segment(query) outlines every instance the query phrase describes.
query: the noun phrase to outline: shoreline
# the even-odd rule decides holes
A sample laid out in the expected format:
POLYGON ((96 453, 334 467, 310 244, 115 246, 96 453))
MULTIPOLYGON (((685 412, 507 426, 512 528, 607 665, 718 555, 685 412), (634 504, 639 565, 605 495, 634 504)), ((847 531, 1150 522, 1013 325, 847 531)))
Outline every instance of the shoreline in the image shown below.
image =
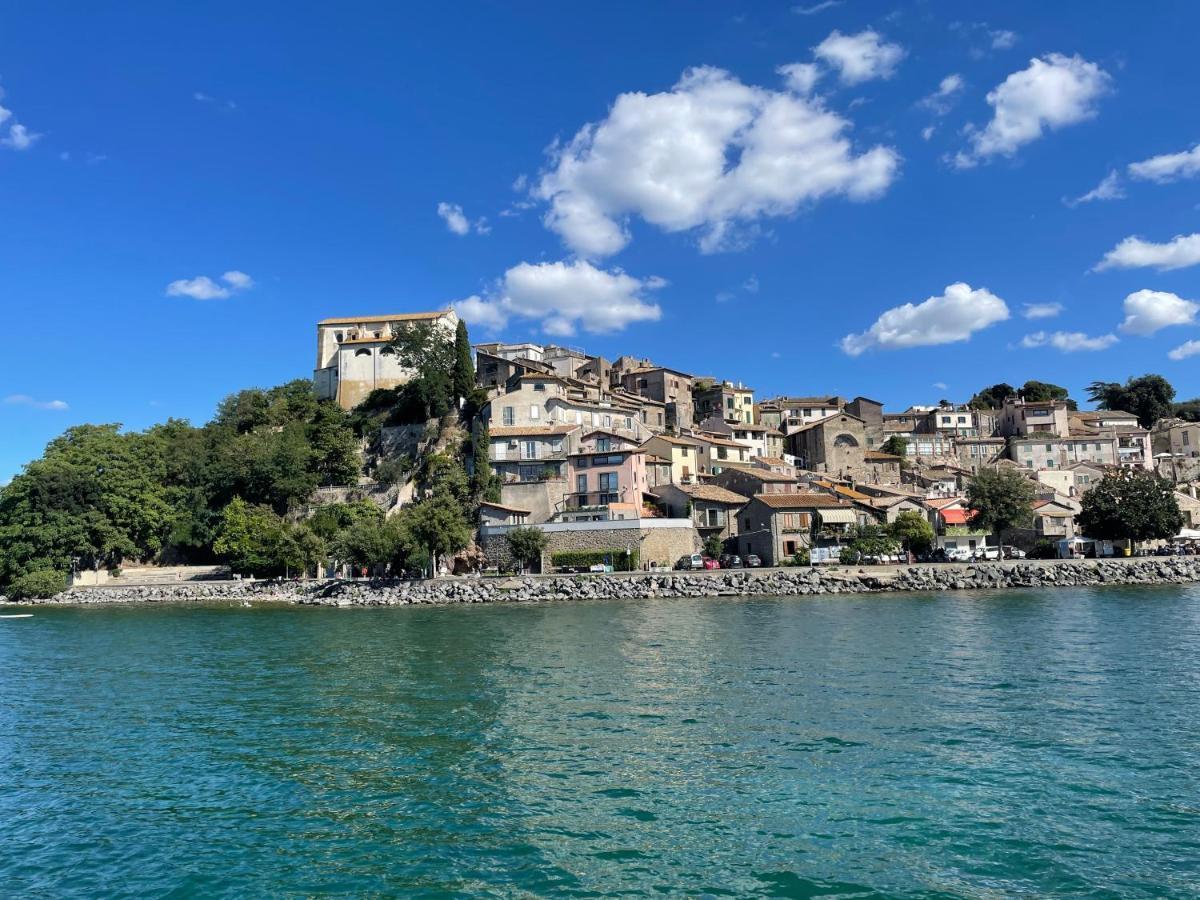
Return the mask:
POLYGON ((1115 585, 1160 585, 1200 583, 1200 557, 1144 557, 1127 559, 1028 561, 859 567, 738 569, 697 572, 643 572, 596 575, 532 575, 488 578, 452 577, 415 581, 256 581, 188 582, 164 585, 88 587, 69 590, 52 598, 3 602, 14 607, 162 604, 183 605, 231 601, 332 607, 437 605, 489 603, 568 602, 574 600, 629 600, 663 598, 793 596, 837 594, 867 594, 1115 585))

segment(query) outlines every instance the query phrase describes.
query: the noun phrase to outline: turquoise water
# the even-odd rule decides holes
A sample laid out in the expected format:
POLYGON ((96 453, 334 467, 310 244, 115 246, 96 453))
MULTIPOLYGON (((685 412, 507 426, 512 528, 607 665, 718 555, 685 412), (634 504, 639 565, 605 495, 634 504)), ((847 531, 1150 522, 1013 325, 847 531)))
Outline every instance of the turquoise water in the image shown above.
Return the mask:
POLYGON ((616 896, 998 896, 1182 897, 1200 894, 1200 589, 1108 589, 953 595, 737 601, 717 600, 375 610, 203 608, 36 609, 34 619, 0 621, 0 890, 5 896, 616 896))

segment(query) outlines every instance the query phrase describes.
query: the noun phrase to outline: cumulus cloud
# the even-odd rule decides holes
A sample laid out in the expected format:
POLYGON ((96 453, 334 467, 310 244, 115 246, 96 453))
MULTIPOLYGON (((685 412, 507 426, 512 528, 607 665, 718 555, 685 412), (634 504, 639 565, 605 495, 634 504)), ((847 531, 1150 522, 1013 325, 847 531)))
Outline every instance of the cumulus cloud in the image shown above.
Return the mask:
POLYGON ((566 145, 552 149, 552 162, 533 192, 550 206, 543 220, 574 251, 591 259, 617 253, 630 241, 626 220, 633 214, 670 233, 705 228, 700 243, 702 251, 711 252, 737 245, 760 217, 791 215, 803 205, 834 194, 865 201, 883 194, 894 179, 900 160, 894 149, 879 145, 857 156, 844 133, 851 123, 814 100, 789 91, 775 91, 746 85, 723 70, 706 67, 689 70, 671 90, 657 94, 627 93, 619 96, 604 120, 584 126, 566 145))
POLYGON ((1179 153, 1159 155, 1140 162, 1133 163, 1128 166, 1130 176, 1137 179, 1153 181, 1159 183, 1167 183, 1181 179, 1194 177, 1200 173, 1200 143, 1191 149, 1179 153))
POLYGON ((1015 32, 1001 29, 999 30, 990 31, 990 35, 993 49, 1009 49, 1014 46, 1017 40, 1017 36, 1015 32))
POLYGON ((1004 301, 984 288, 974 289, 962 282, 948 285, 943 294, 931 297, 919 304, 908 303, 885 311, 866 332, 848 335, 841 340, 841 349, 850 356, 857 356, 871 348, 894 349, 944 344, 965 341, 974 333, 991 325, 1009 318, 1009 309, 1004 301))
POLYGON ((922 99, 921 105, 940 116, 948 113, 965 86, 965 82, 961 75, 954 73, 943 78, 934 92, 922 99))
MULTIPOLYGON (((4 128, 0 127, 0 147, 19 151, 29 149, 42 135, 29 131, 26 126, 16 121, 11 110, 0 104, 0 126, 8 126, 7 134, 2 133, 4 128)), ((0 88, 0 101, 5 95, 3 88, 0 88)))
POLYGON ((618 269, 602 270, 583 259, 539 264, 522 263, 509 269, 493 290, 482 296, 472 296, 453 304, 459 315, 470 324, 477 324, 494 331, 503 328, 513 317, 538 320, 545 334, 570 337, 579 328, 591 333, 608 333, 618 331, 635 322, 656 321, 662 316, 660 307, 646 299, 646 294, 667 284, 659 277, 635 278, 618 269))
POLYGON ((1180 361, 1193 356, 1200 355, 1200 340, 1190 340, 1168 352, 1168 358, 1174 361, 1180 361))
POLYGON ((1064 203, 1069 207, 1074 207, 1084 203, 1107 200, 1122 199, 1126 196, 1118 174, 1114 169, 1093 189, 1075 198, 1065 198, 1064 203))
POLYGON ((1033 320, 1057 317, 1064 309, 1063 304, 1051 302, 1049 303, 1032 303, 1024 304, 1022 315, 1025 319, 1033 320))
POLYGON ((470 232, 471 226, 460 205, 440 201, 437 206, 437 214, 446 224, 448 229, 455 234, 462 236, 470 232))
POLYGON ((1112 333, 1093 337, 1081 332, 1071 332, 1057 331, 1051 333, 1040 331, 1025 336, 1020 343, 1023 348, 1031 348, 1051 347, 1066 353, 1084 351, 1098 351, 1106 349, 1119 341, 1112 333))
POLYGON ((166 289, 166 295, 174 297, 186 297, 197 300, 226 299, 236 293, 253 287, 254 283, 253 279, 245 273, 237 270, 232 270, 223 274, 218 281, 203 275, 188 279, 181 279, 171 282, 166 289))
POLYGON ((805 95, 811 94, 822 73, 819 66, 813 63, 793 63, 778 67, 777 72, 784 77, 785 83, 788 89, 798 94, 805 95))
POLYGON ((813 49, 814 55, 838 71, 839 77, 844 84, 852 85, 875 79, 888 79, 893 75, 897 66, 906 54, 899 44, 888 43, 874 30, 869 29, 857 34, 845 35, 836 29, 823 41, 813 49))
POLYGON ((24 406, 41 410, 56 411, 64 411, 69 409, 68 405, 65 401, 59 400, 40 401, 28 395, 20 394, 14 394, 5 397, 3 402, 8 405, 24 406))
POLYGON ((1097 65, 1080 57, 1052 53, 1043 57, 1031 59, 1028 67, 1011 75, 987 95, 987 102, 994 110, 993 118, 984 129, 971 131, 971 150, 957 154, 955 164, 960 167, 969 167, 995 156, 1013 156, 1020 147, 1037 139, 1047 130, 1055 130, 1095 117, 1097 101, 1111 90, 1111 77, 1097 65))
POLYGON ((1152 243, 1133 236, 1124 239, 1105 255, 1095 267, 1096 272, 1112 268, 1129 268, 1152 267, 1160 271, 1165 271, 1188 267, 1200 263, 1200 232, 1189 235, 1177 235, 1167 243, 1152 243))
POLYGON ((1149 336, 1169 326, 1194 324, 1200 304, 1181 298, 1173 293, 1148 290, 1140 290, 1128 295, 1124 302, 1124 310, 1126 317, 1119 330, 1136 335, 1149 336))

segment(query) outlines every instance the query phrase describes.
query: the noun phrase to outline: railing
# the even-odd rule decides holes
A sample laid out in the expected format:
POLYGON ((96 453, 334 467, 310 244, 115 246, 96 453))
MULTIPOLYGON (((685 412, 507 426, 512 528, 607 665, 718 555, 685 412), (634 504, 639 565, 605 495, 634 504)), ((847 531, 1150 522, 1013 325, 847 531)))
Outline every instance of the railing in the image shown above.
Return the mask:
POLYGON ((578 492, 567 494, 564 500, 564 508, 572 510, 604 507, 612 503, 617 503, 621 501, 621 495, 616 492, 597 492, 578 492))

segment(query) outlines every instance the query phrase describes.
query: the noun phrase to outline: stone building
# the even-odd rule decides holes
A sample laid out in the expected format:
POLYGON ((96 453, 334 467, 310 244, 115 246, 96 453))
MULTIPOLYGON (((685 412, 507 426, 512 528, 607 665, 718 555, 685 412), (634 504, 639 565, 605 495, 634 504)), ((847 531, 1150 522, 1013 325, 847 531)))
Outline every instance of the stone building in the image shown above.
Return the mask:
MULTIPOLYGON (((542 555, 540 571, 549 572, 553 570, 552 562, 554 554, 566 551, 592 551, 616 554, 636 552, 641 569, 652 566, 669 568, 681 557, 698 551, 701 546, 699 535, 689 519, 654 518, 637 520, 561 522, 532 525, 546 535, 547 545, 542 555)), ((503 568, 516 568, 505 537, 516 525, 483 525, 480 529, 480 543, 491 565, 503 568)))
POLYGON ((672 484, 657 488, 654 492, 670 518, 691 518, 702 539, 714 535, 724 541, 737 535, 737 512, 748 502, 749 498, 715 485, 703 484, 676 485, 672 484))
POLYGON ((842 412, 799 427, 788 437, 792 454, 798 458, 800 468, 845 478, 860 474, 864 471, 865 455, 865 426, 862 420, 856 416, 842 412))
POLYGON ((453 310, 440 311, 323 319, 317 325, 317 360, 314 372, 314 386, 318 397, 334 400, 345 409, 350 409, 362 402, 373 390, 394 388, 407 382, 413 373, 403 367, 389 344, 397 334, 417 323, 428 323, 444 329, 452 338, 459 319, 453 310))

